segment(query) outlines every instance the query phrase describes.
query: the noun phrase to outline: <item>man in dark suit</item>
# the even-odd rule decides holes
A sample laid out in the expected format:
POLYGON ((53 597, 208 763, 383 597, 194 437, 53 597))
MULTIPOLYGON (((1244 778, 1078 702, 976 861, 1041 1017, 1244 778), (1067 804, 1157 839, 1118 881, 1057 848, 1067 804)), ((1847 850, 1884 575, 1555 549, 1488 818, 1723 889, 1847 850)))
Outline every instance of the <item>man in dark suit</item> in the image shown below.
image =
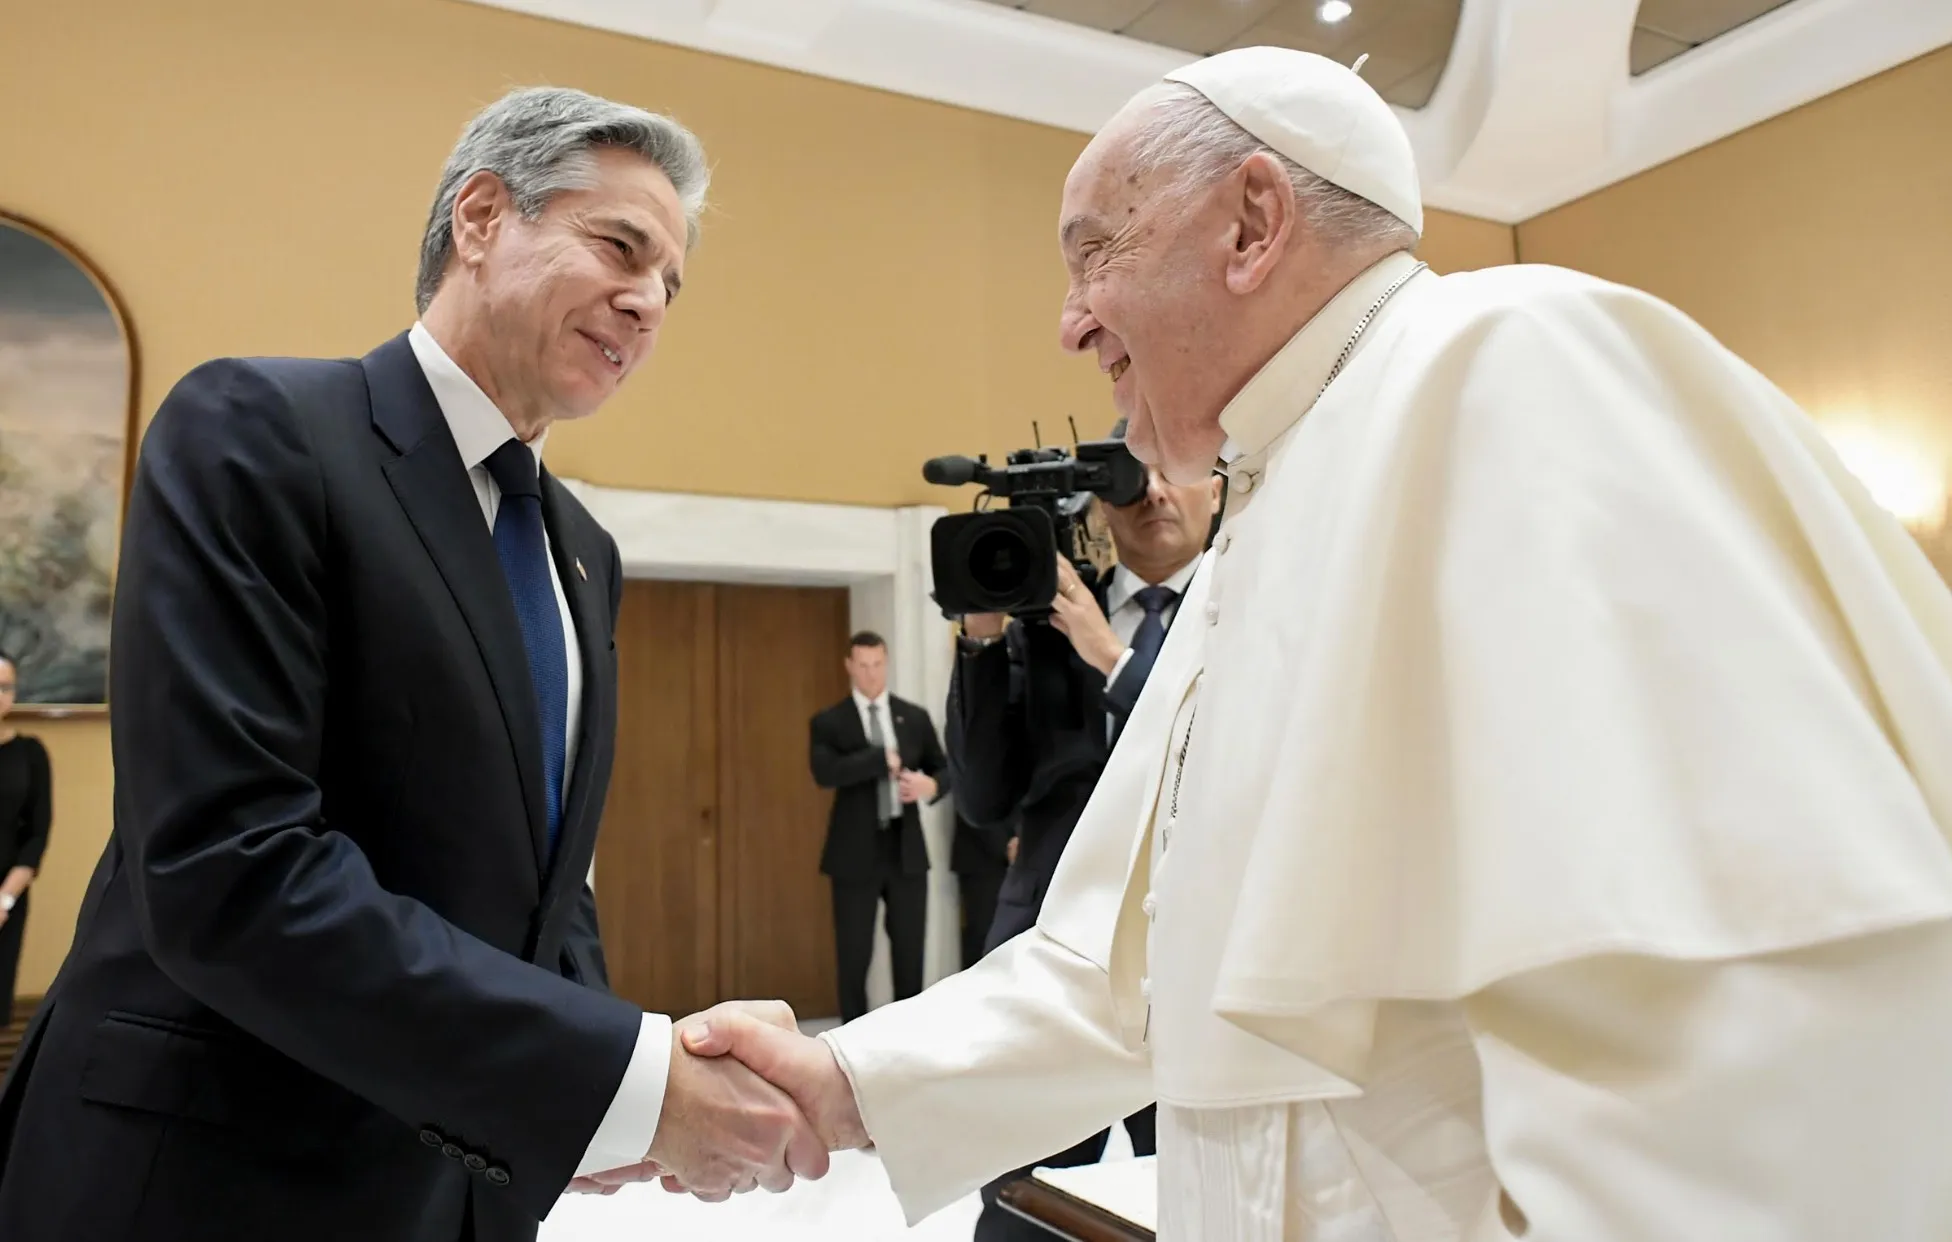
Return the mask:
POLYGON ((877 904, 885 904, 895 999, 904 999, 921 991, 929 860, 918 807, 948 793, 947 763, 929 715, 923 707, 887 694, 887 647, 881 636, 866 631, 852 637, 846 666, 853 689, 848 698, 811 718, 810 763, 816 784, 835 791, 821 867, 832 883, 840 1010, 845 1022, 868 1012, 866 987, 877 904))
MULTIPOLYGON (((1145 497, 1128 506, 1106 506, 1106 518, 1120 563, 1091 590, 1086 588, 1069 562, 1059 559, 1059 589, 1048 623, 1008 624, 1000 614, 964 617, 948 707, 948 748, 962 812, 977 826, 1016 823, 1018 834, 987 942, 990 949, 1033 927, 1069 837, 1101 774, 1116 738, 1140 693, 1214 528, 1221 497, 1219 481, 1184 487, 1168 484, 1155 468, 1145 497)), ((985 1207, 976 1227, 976 1242, 1035 1242, 1039 1231, 996 1205, 999 1188, 1029 1171, 1027 1166, 984 1187, 985 1207)), ((1110 1135, 1106 1130, 1037 1164, 1065 1168, 1099 1161, 1110 1135)), ((1148 1108, 1125 1122, 1138 1155, 1155 1151, 1153 1110, 1148 1108)))
POLYGON ((612 761, 616 709, 613 629, 623 578, 614 542, 539 461, 550 423, 593 413, 650 353, 683 267, 707 175, 697 139, 665 118, 568 90, 514 92, 473 119, 444 170, 423 244, 415 327, 359 360, 225 359, 197 367, 168 394, 142 445, 123 542, 111 638, 115 827, 83 902, 72 948, 0 1097, 0 1237, 10 1242, 447 1242, 528 1238, 575 1176, 646 1160, 696 1170, 725 1192, 825 1168, 810 1130, 783 1094, 673 1047, 671 1024, 603 991, 587 875, 612 761))

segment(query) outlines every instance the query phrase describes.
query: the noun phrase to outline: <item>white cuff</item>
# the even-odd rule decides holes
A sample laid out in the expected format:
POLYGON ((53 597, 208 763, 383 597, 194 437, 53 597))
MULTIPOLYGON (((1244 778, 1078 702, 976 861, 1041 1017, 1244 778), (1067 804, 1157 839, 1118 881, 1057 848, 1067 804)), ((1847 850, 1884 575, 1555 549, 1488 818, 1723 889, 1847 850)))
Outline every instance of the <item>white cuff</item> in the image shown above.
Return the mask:
POLYGON ((1113 668, 1106 678, 1106 683, 1108 687, 1114 684, 1133 656, 1133 649, 1128 646, 1121 654, 1115 663, 1113 668))
POLYGON ((614 1098, 574 1175, 579 1176, 642 1163, 651 1147, 661 1116, 668 1079, 671 1054, 672 1020, 664 1015, 644 1013, 637 1042, 614 1098))

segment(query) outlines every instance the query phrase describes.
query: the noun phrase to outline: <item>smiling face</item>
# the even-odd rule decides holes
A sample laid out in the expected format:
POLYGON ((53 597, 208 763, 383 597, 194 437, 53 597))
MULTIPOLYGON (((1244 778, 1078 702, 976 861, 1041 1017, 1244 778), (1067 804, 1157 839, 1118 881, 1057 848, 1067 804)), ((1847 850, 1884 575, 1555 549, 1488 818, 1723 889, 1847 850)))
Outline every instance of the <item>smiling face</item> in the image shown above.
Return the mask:
POLYGON ((499 177, 479 172, 463 186, 454 211, 455 266, 426 315, 441 342, 519 430, 538 430, 554 419, 583 417, 597 410, 650 355, 684 271, 686 223, 678 196, 665 172, 635 153, 613 147, 594 150, 587 186, 558 193, 535 219, 524 218, 499 177))
POLYGON ((1140 94, 1091 141, 1066 180, 1060 218, 1060 244, 1070 283, 1060 319, 1061 343, 1070 351, 1092 354, 1112 383, 1114 405, 1128 421, 1127 444, 1141 461, 1158 466, 1173 485, 1201 485, 1211 474, 1226 437, 1219 420, 1228 402, 1276 351, 1301 328, 1338 285, 1322 283, 1327 253, 1297 228, 1297 199, 1289 170, 1271 153, 1257 148, 1235 160, 1198 145, 1183 132, 1160 139, 1162 120, 1176 125, 1187 115, 1180 87, 1157 87, 1140 94), (1163 144, 1168 148, 1161 159, 1147 153, 1163 144))
POLYGON ((1112 383, 1114 406, 1128 421, 1127 443, 1141 460, 1160 466, 1173 484, 1197 484, 1209 475, 1224 439, 1218 419, 1231 390, 1209 345, 1230 317, 1219 226, 1202 194, 1181 192, 1171 166, 1142 169, 1134 157, 1144 107, 1135 102, 1091 142, 1066 181, 1060 219, 1060 244, 1070 282, 1059 328, 1067 350, 1092 354, 1112 383))

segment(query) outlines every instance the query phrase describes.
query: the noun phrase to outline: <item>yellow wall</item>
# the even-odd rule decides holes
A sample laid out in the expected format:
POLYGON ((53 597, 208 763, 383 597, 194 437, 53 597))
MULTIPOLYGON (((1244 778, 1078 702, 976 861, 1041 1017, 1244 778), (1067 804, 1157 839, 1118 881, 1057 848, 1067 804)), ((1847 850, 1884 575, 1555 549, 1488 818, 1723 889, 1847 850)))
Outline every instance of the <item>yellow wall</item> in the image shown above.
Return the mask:
MULTIPOLYGON (((556 473, 615 486, 884 505, 940 499, 918 476, 921 461, 944 452, 1002 451, 1028 443, 1032 418, 1055 440, 1069 414, 1091 435, 1113 417, 1100 376, 1056 348, 1056 311, 1064 283, 1053 244, 1058 193, 1084 136, 707 55, 441 0, 334 0, 328 5, 236 0, 92 0, 85 4, 10 4, 0 26, 0 205, 59 231, 99 265, 121 292, 141 343, 143 417, 185 370, 216 354, 358 354, 412 322, 411 285, 420 231, 440 162, 471 112, 512 84, 565 83, 674 114, 699 132, 716 166, 715 209, 653 366, 595 420, 557 430, 549 449, 556 473)), ((31 918, 19 986, 24 995, 43 991, 65 952, 85 882, 108 832, 111 787, 106 725, 100 719, 26 723, 48 743, 56 776, 57 823, 31 918)), ((1433 213, 1425 253, 1440 270, 1510 261, 1509 229, 1433 213)))
POLYGON ((1649 291, 1675 303, 1787 391, 1819 420, 1872 422, 1936 459, 1952 456, 1952 203, 1952 48, 1946 48, 1518 226, 1518 250, 1522 260, 1570 266, 1649 291))

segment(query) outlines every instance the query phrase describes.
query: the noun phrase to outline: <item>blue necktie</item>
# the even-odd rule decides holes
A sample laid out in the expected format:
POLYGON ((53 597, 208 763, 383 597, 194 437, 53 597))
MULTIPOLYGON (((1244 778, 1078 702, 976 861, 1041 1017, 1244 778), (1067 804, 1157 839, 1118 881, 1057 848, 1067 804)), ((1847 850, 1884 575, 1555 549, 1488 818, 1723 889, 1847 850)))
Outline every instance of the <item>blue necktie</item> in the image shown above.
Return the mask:
POLYGON ((492 536, 510 590, 521 629, 540 718, 549 853, 552 858, 560 828, 566 745, 568 681, 564 632, 550 572, 536 458, 530 448, 512 437, 493 453, 484 464, 500 489, 501 497, 492 536))
POLYGON ((1164 642, 1166 631, 1164 612, 1177 598, 1177 592, 1166 586, 1148 586, 1135 593, 1134 598, 1145 614, 1134 635, 1132 662, 1149 666, 1155 659, 1164 642))

